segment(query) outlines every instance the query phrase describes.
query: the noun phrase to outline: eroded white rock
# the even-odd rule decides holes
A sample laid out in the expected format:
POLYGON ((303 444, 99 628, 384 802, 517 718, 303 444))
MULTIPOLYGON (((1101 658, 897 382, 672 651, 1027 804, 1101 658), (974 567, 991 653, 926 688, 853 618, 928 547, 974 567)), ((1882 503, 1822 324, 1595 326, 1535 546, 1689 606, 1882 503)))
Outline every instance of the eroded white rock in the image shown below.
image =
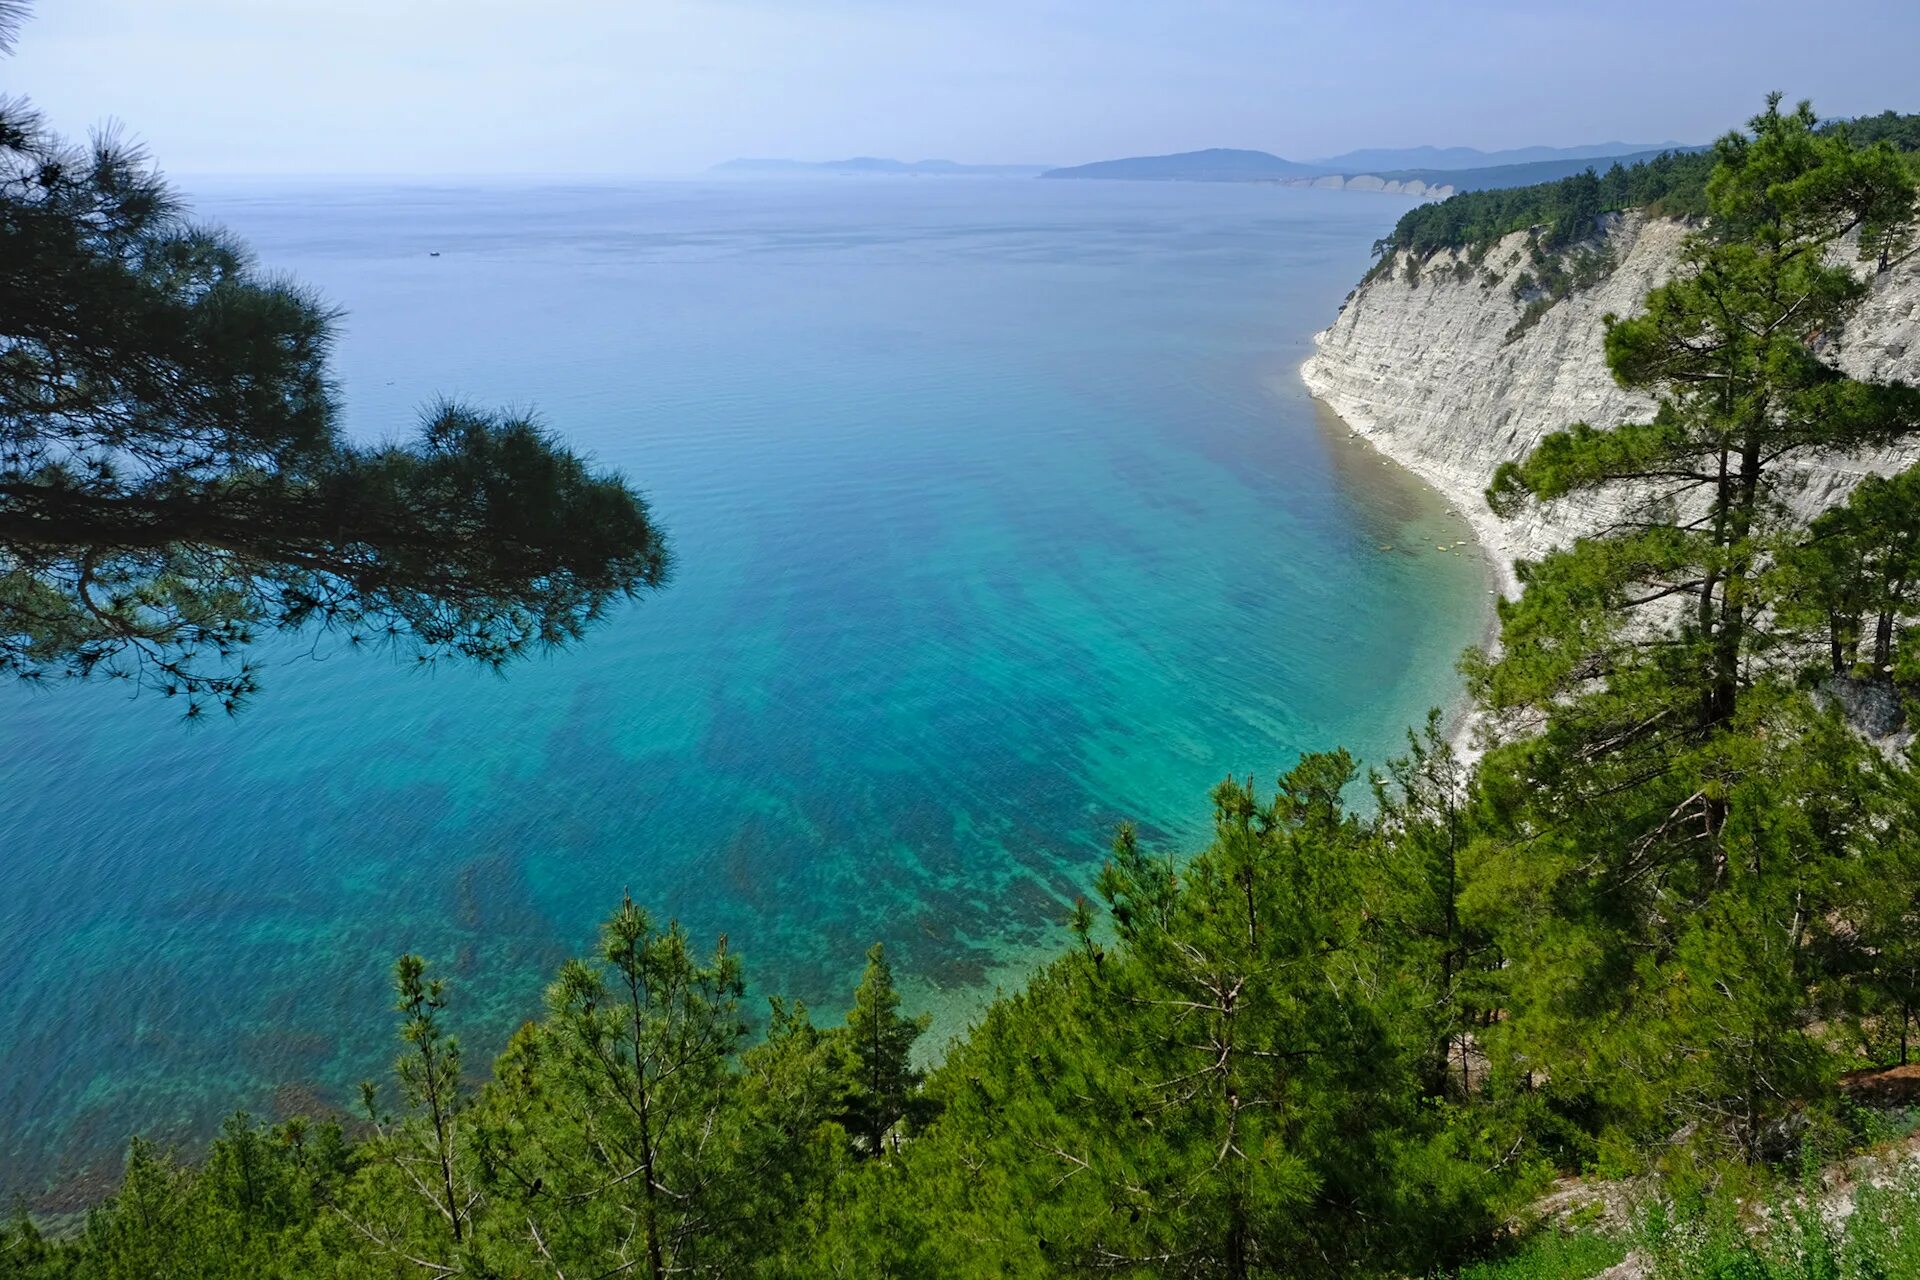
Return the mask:
MULTIPOLYGON (((1528 452, 1546 434, 1580 421, 1606 427, 1645 416, 1652 403, 1617 386, 1604 364, 1602 316, 1634 314, 1647 292, 1674 272, 1687 225, 1637 214, 1613 217, 1605 233, 1614 268, 1596 284, 1561 300, 1509 341, 1526 308, 1511 286, 1528 265, 1526 233, 1510 234, 1475 264, 1445 251, 1410 274, 1403 254, 1390 274, 1359 286, 1330 328, 1315 336, 1315 353, 1301 369, 1307 387, 1369 441, 1440 490, 1470 519, 1498 569, 1503 592, 1515 592, 1512 560, 1537 556, 1607 522, 1630 495, 1604 501, 1582 498, 1527 511, 1512 521, 1500 521, 1488 510, 1482 495, 1499 463, 1528 452)), ((1920 381, 1920 261, 1910 260, 1874 277, 1871 296, 1834 347, 1836 363, 1856 377, 1920 381)), ((1824 460, 1799 468, 1782 483, 1782 496, 1806 513, 1832 505, 1865 473, 1898 471, 1920 458, 1920 443, 1882 454, 1824 460)))

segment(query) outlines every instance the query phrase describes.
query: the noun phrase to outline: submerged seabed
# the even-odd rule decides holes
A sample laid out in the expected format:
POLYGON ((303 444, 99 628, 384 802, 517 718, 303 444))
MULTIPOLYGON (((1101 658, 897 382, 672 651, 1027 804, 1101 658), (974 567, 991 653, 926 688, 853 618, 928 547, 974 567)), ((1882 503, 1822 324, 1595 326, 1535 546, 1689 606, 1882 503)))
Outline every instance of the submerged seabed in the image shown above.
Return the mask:
POLYGON ((341 1098, 391 1056, 386 967, 402 948, 424 952, 455 982, 452 1020, 482 1064, 623 891, 744 953, 759 990, 796 993, 837 1019, 869 941, 887 941, 912 1002, 955 1032, 986 993, 1055 945, 1063 907, 1090 882, 1114 823, 1129 816, 1168 848, 1205 838, 1208 787, 1229 771, 1270 779, 1301 750, 1342 744, 1380 760, 1410 722, 1457 691, 1451 663, 1483 624, 1485 589, 1464 528, 1430 493, 1320 421, 1292 374, 1402 204, 1388 197, 1224 185, 901 180, 519 188, 209 183, 197 205, 347 310, 338 366, 354 431, 392 435, 438 393, 538 408, 565 437, 645 484, 675 541, 678 581, 567 652, 494 676, 345 653, 323 640, 274 648, 262 698, 237 721, 187 727, 171 704, 106 688, 1 691, 0 1191, 84 1196, 138 1129, 190 1145, 236 1105, 267 1115, 341 1098))

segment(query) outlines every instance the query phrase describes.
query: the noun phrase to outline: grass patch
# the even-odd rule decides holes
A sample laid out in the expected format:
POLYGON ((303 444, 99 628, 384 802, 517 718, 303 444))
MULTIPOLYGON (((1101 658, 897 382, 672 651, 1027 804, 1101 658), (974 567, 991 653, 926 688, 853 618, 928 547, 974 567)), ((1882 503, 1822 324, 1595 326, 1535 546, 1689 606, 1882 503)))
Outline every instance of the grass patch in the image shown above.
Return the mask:
POLYGON ((1463 1267, 1458 1274, 1460 1280, 1587 1280, 1623 1260, 1628 1250, 1625 1241, 1591 1232, 1546 1230, 1524 1237, 1509 1254, 1463 1267))

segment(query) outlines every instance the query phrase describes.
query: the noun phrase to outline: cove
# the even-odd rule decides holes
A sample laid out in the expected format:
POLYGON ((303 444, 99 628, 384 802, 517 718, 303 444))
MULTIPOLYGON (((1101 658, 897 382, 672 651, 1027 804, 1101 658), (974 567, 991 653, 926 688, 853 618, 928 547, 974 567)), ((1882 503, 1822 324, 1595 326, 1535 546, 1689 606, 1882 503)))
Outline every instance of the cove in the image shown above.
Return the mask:
POLYGON ((1209 787, 1230 771, 1270 782, 1300 751, 1342 745, 1379 762, 1428 708, 1458 695, 1453 661, 1485 624, 1483 571, 1446 505, 1317 413, 1293 373, 1405 202, 1391 197, 1258 186, 904 179, 567 185, 191 184, 196 208, 344 309, 337 365, 348 424, 366 438, 402 432, 437 394, 537 408, 556 432, 646 487, 678 557, 672 588, 611 618, 580 645, 493 674, 409 664, 311 635, 265 645, 264 694, 237 720, 188 726, 167 701, 103 686, 1 691, 0 1190, 74 1203, 115 1171, 131 1132, 189 1145, 237 1106, 264 1116, 344 1101, 392 1055, 386 972, 397 951, 421 951, 455 984, 451 1018, 477 1068, 528 1015, 558 960, 583 949, 623 890, 707 940, 725 931, 760 992, 790 992, 837 1020, 870 941, 886 941, 913 1007, 934 1011, 940 1038, 1059 943, 1064 910, 1090 883, 1115 823, 1133 818, 1156 848, 1189 849, 1206 838, 1209 787))

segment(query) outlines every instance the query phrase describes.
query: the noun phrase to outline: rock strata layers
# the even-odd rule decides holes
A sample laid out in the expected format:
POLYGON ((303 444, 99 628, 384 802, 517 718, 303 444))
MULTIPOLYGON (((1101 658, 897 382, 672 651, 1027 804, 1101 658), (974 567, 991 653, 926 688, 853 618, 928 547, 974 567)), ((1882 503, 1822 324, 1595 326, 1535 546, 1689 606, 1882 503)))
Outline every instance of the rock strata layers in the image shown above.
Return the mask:
MULTIPOLYGON (((1680 222, 1634 214, 1610 218, 1602 246, 1611 267, 1594 282, 1528 319, 1529 298, 1513 288, 1530 266, 1525 232, 1498 241, 1478 262, 1450 250, 1410 269, 1406 255, 1353 291, 1332 326, 1320 333, 1301 373, 1309 389, 1357 432, 1440 491, 1471 521, 1497 567, 1503 592, 1514 592, 1513 560, 1535 558, 1606 522, 1621 500, 1570 499, 1501 522, 1487 508, 1483 493, 1499 463, 1526 454, 1545 434, 1582 421, 1603 427, 1645 417, 1652 403, 1617 386, 1604 364, 1602 316, 1634 314, 1648 291, 1674 274, 1688 227, 1680 222)), ((1830 351, 1835 363, 1858 378, 1920 380, 1920 260, 1911 259, 1873 277, 1870 297, 1830 351)), ((1882 454, 1818 460, 1798 468, 1781 482, 1782 497, 1809 513, 1838 500, 1864 473, 1897 471, 1920 458, 1919 443, 1882 454)))

